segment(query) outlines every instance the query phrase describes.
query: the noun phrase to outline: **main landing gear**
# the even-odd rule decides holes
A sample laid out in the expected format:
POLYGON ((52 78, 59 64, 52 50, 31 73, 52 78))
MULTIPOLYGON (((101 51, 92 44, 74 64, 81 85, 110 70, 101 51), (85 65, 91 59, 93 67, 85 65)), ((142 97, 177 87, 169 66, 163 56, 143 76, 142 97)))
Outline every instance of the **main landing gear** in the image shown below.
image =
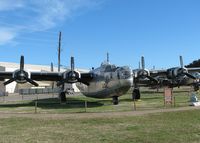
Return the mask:
POLYGON ((139 100, 140 98, 140 89, 138 88, 134 88, 133 92, 132 93, 132 99, 135 100, 139 100))
POLYGON ((59 95, 61 103, 65 103, 66 101, 66 96, 65 92, 60 92, 59 95))
POLYGON ((199 85, 197 84, 198 85, 194 85, 194 91, 198 91, 199 89, 199 85))
POLYGON ((113 99, 113 103, 114 105, 118 105, 119 102, 118 97, 119 96, 113 96, 112 99, 113 99))

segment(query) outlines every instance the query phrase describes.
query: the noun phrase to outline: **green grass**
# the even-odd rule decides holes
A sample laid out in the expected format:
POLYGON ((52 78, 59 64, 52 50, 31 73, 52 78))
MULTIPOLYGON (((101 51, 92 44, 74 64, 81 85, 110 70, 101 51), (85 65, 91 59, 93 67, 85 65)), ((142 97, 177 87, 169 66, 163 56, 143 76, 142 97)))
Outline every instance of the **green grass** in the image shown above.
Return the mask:
MULTIPOLYGON (((35 143, 39 142, 46 143, 62 143, 66 142, 73 143, 103 143, 101 142, 110 143, 136 143, 140 142, 149 143, 170 143, 174 142, 189 143, 187 142, 194 143, 200 142, 200 111, 198 110, 183 111, 148 114, 138 116, 134 116, 134 111, 127 115, 123 116, 122 112, 133 110, 133 102, 130 94, 120 97, 120 101, 119 105, 112 105, 112 99, 94 99, 81 96, 72 97, 68 98, 67 104, 60 104, 57 98, 38 100, 38 114, 32 114, 35 110, 34 106, 35 102, 33 101, 5 102, 0 102, 0 111, 1 115, 0 122, 0 143, 9 143, 13 142, 28 143, 35 143), (88 118, 84 108, 85 100, 88 102, 88 106, 87 111, 91 116, 88 118), (50 113, 49 117, 54 114, 54 118, 46 117, 44 113, 50 113), (98 112, 108 112, 102 115, 98 112), (101 116, 96 116, 89 113, 94 113, 101 116), (80 116, 85 115, 85 118, 80 116), (22 116, 24 115, 31 115, 29 116, 22 116), (60 115, 64 117, 59 117, 60 115)), ((154 93, 150 91, 142 91, 141 101, 136 102, 137 110, 142 111, 169 108, 175 108, 168 105, 169 106, 164 107, 163 98, 163 92, 154 93)), ((188 106, 189 102, 188 92, 178 92, 180 91, 174 93, 176 100, 176 108, 188 106)))
POLYGON ((191 111, 186 111, 165 113, 149 114, 141 116, 128 116, 124 117, 116 116, 85 118, 76 118, 72 119, 66 118, 56 119, 46 118, 42 119, 30 118, 12 117, 0 120, 0 142, 7 143, 11 142, 30 143, 42 142, 55 143, 55 142, 60 143, 66 142, 75 143, 100 143, 104 142, 109 143, 136 143, 140 142, 149 143, 164 143, 179 142, 183 143, 194 142, 200 142, 200 110, 193 110, 191 111))
MULTIPOLYGON (((80 95, 81 96, 69 97, 67 99, 67 103, 65 104, 60 104, 60 101, 56 98, 44 99, 38 100, 38 105, 37 112, 40 113, 76 113, 85 112, 85 101, 87 101, 87 112, 113 112, 130 111, 134 109, 134 103, 131 98, 131 94, 129 93, 119 98, 119 105, 113 105, 112 103, 112 99, 98 99, 88 98, 84 96, 80 95)), ((163 94, 162 92, 144 91, 143 91, 141 95, 141 101, 137 101, 136 104, 136 109, 139 110, 148 110, 164 108, 171 108, 171 105, 166 105, 168 106, 164 107, 164 103, 163 94)), ((1 102, 0 105, 0 112, 15 113, 34 113, 35 111, 35 101, 20 101, 16 102, 1 102)), ((189 99, 188 92, 183 92, 177 91, 179 92, 174 92, 174 94, 176 102, 175 107, 181 107, 188 106, 189 104, 189 99)))

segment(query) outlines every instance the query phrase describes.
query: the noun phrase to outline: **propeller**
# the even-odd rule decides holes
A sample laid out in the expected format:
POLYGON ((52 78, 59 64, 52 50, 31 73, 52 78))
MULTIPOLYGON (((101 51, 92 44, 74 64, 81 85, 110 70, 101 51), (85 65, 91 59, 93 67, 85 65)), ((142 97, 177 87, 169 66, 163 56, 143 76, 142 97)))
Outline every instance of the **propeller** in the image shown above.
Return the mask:
POLYGON ((20 69, 14 71, 13 74, 12 78, 5 82, 4 81, 4 85, 7 85, 13 82, 14 81, 16 81, 18 83, 24 83, 28 82, 33 85, 36 86, 38 86, 38 83, 37 83, 30 78, 29 77, 28 71, 27 73, 24 69, 24 56, 21 56, 20 61, 20 69))
POLYGON ((70 63, 71 67, 70 71, 67 71, 63 73, 63 79, 61 81, 57 82, 57 86, 60 86, 64 84, 65 83, 73 83, 80 82, 84 84, 88 85, 90 84, 86 82, 81 79, 80 74, 79 72, 75 71, 74 57, 71 57, 71 59, 70 63))
POLYGON ((143 70, 145 70, 145 63, 144 56, 142 56, 141 59, 141 65, 143 70))
POLYGON ((72 80, 77 80, 78 78, 77 79, 76 74, 74 70, 74 57, 71 57, 71 72, 69 72, 69 76, 71 79, 72 80))
POLYGON ((141 62, 142 70, 141 68, 138 72, 138 77, 140 78, 144 78, 145 77, 152 81, 157 83, 158 82, 155 78, 151 77, 149 72, 146 68, 145 70, 145 60, 143 55, 141 58, 141 62))
POLYGON ((189 73, 188 74, 188 70, 184 67, 183 60, 182 56, 179 57, 180 61, 180 64, 181 68, 179 68, 177 74, 178 76, 185 75, 190 78, 195 79, 197 78, 195 77, 189 73))
POLYGON ((180 62, 181 69, 182 68, 184 68, 183 61, 183 60, 182 56, 179 56, 180 62))

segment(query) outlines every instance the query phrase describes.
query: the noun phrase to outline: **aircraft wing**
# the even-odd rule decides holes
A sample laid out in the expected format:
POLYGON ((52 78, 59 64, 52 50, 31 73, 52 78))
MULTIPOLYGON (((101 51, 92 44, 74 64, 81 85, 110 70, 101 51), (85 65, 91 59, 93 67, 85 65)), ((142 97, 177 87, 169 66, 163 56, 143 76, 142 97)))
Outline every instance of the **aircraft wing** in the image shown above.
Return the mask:
POLYGON ((20 61, 20 68, 12 72, 2 71, 0 71, 0 80, 10 79, 3 83, 6 85, 11 83, 14 81, 18 82, 19 83, 24 83, 28 82, 33 85, 38 86, 38 83, 34 81, 57 81, 57 85, 59 86, 64 84, 65 83, 73 83, 80 82, 84 84, 89 85, 89 83, 93 78, 93 73, 88 72, 84 73, 80 73, 80 72, 75 70, 74 67, 74 57, 71 57, 71 69, 64 72, 29 72, 25 70, 24 69, 24 56, 21 56, 20 61))
MULTIPOLYGON (((84 84, 89 85, 89 83, 93 78, 93 74, 88 72, 89 73, 80 73, 79 79, 74 82, 69 79, 72 78, 68 76, 68 74, 70 71, 66 72, 31 72, 27 73, 29 74, 27 78, 32 79, 30 80, 41 81, 55 81, 65 83, 69 83, 82 82, 84 84), (66 74, 66 76, 63 75, 66 74), (70 80, 70 82, 67 81, 70 80)), ((14 78, 13 75, 15 76, 16 71, 12 72, 0 71, 0 80, 2 81, 6 79, 10 79, 14 78)), ((15 81, 20 79, 20 77, 16 77, 16 79, 12 81, 15 81)), ((18 76, 17 73, 16 76, 18 76)))
MULTIPOLYGON (((168 72, 168 68, 167 70, 154 70, 150 71, 150 75, 153 77, 158 76, 166 76, 168 72)), ((200 72, 200 68, 186 68, 189 74, 190 73, 200 72)))
MULTIPOLYGON (((62 79, 62 73, 54 72, 55 73, 49 72, 30 72, 30 75, 29 75, 31 79, 39 81, 58 81, 62 79)), ((13 77, 13 73, 15 72, 12 72, 0 71, 0 80, 10 79, 13 77)))
POLYGON ((62 80, 62 73, 56 72, 31 72, 30 74, 30 78, 37 81, 58 81, 62 80))
POLYGON ((198 68, 187 68, 188 72, 191 73, 196 72, 200 72, 200 67, 198 68))
POLYGON ((61 73, 57 72, 35 72, 31 73, 31 79, 38 81, 55 81, 62 82, 64 81, 66 83, 73 83, 80 82, 84 84, 89 85, 89 83, 93 78, 93 73, 87 72, 89 73, 80 73, 80 76, 76 77, 77 78, 73 81, 69 75, 69 73, 72 71, 68 71, 68 72, 61 73))
POLYGON ((0 71, 0 79, 1 81, 5 79, 9 79, 12 78, 13 72, 10 72, 0 71))
POLYGON ((150 76, 154 77, 158 76, 162 76, 162 77, 167 75, 167 70, 153 70, 151 71, 150 72, 150 76))
MULTIPOLYGON (((31 75, 31 79, 38 81, 60 81, 65 80, 66 83, 68 83, 68 82, 67 82, 70 77, 62 75, 65 74, 65 71, 64 73, 54 72, 32 72, 31 75), (63 78, 65 77, 66 79, 63 78)), ((89 72, 87 73, 80 73, 80 79, 79 77, 77 81, 80 82, 85 83, 83 84, 89 85, 89 83, 93 78, 93 74, 89 72)), ((69 70, 68 72, 66 72, 66 74, 70 72, 69 70)), ((73 83, 74 82, 70 82, 69 83, 73 83)))
POLYGON ((93 79, 94 75, 95 74, 88 72, 90 73, 81 73, 81 77, 79 81, 80 82, 84 84, 89 85, 89 82, 93 79))

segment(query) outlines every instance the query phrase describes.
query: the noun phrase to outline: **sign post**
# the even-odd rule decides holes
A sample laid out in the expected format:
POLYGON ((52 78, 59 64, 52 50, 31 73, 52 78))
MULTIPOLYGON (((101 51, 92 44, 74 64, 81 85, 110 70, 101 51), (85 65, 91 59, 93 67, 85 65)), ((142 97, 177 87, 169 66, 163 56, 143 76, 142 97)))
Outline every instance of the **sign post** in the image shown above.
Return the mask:
POLYGON ((35 104, 35 114, 37 114, 37 104, 38 104, 36 99, 35 104))
MULTIPOLYGON (((166 104, 171 104, 172 106, 173 100, 173 89, 171 88, 166 87, 165 89, 164 87, 164 106, 168 105, 166 104)), ((175 100, 175 99, 174 98, 174 100, 175 100)), ((175 103, 174 104, 175 106, 175 103)))
POLYGON ((85 100, 85 112, 87 112, 87 100, 85 100))
POLYGON ((136 110, 136 102, 134 97, 133 105, 135 112, 136 110))

